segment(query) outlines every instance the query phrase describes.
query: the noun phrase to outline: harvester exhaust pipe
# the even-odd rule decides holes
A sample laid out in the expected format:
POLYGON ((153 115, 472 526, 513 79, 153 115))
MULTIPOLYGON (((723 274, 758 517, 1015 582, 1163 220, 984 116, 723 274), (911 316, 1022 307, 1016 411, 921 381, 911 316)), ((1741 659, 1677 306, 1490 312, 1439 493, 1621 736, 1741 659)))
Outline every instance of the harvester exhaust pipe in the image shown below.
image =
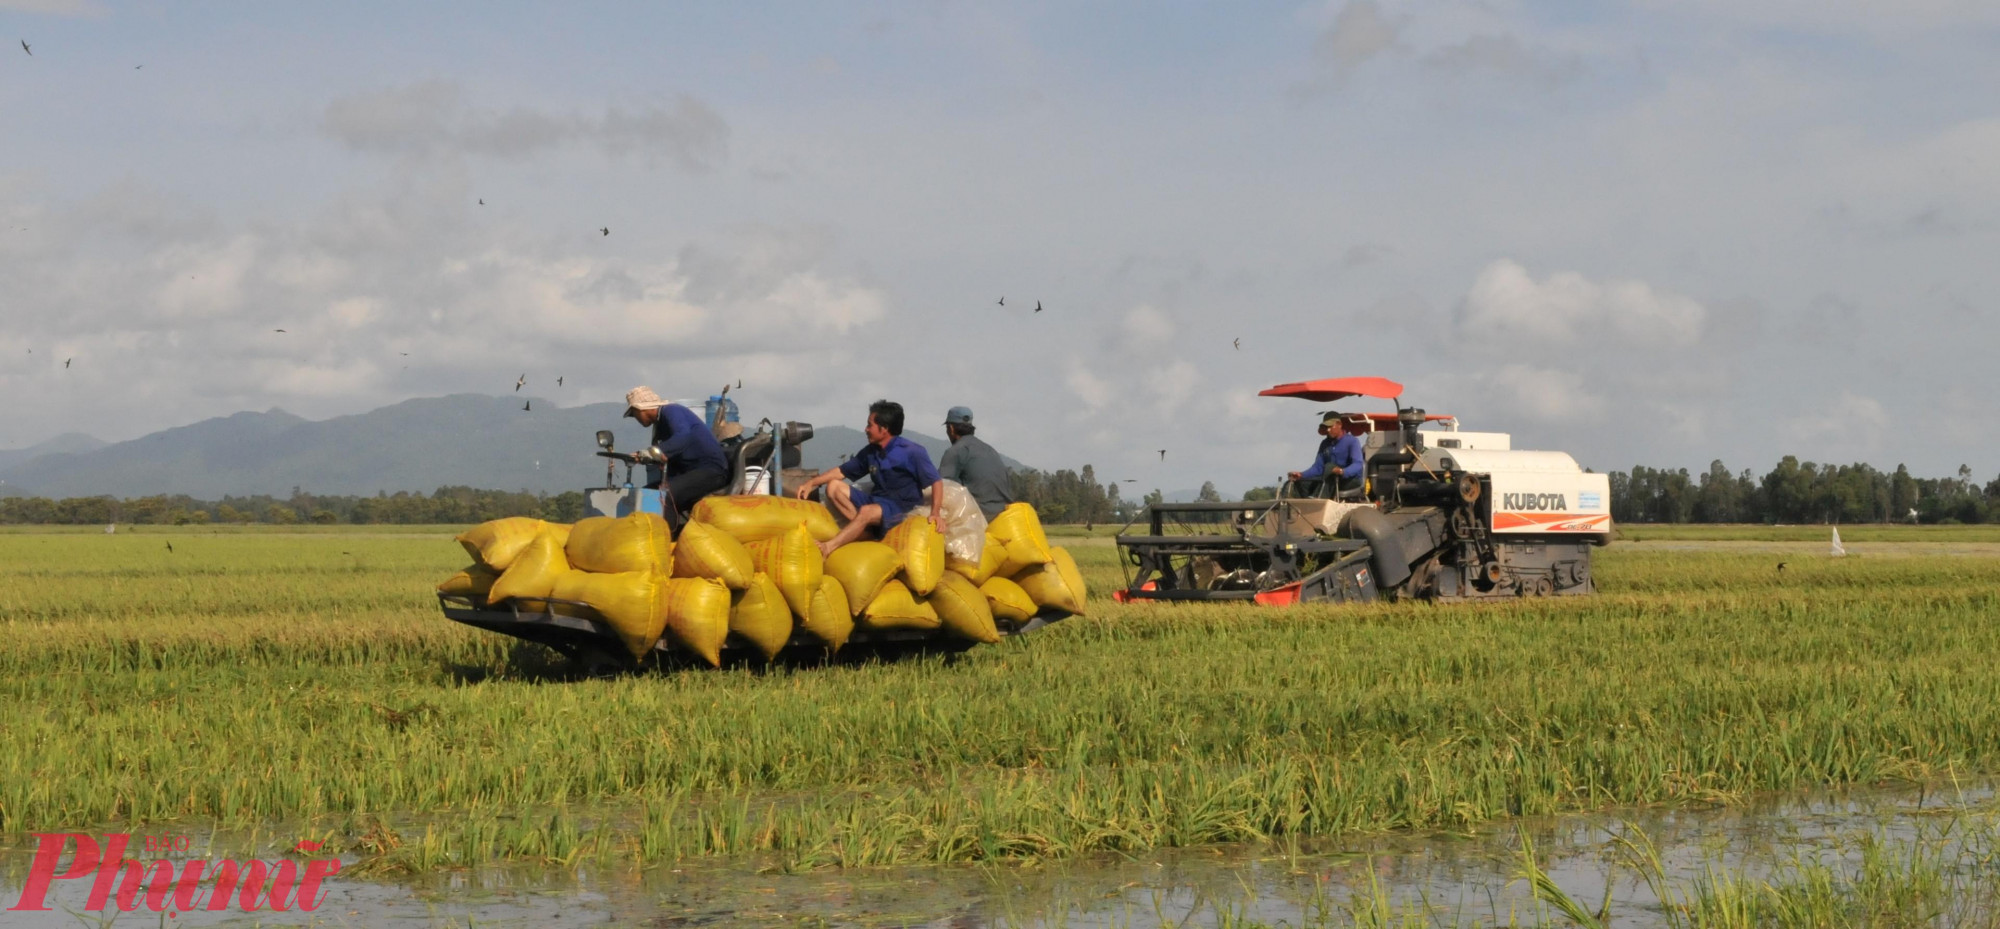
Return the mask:
POLYGON ((1399 539, 1380 511, 1371 508, 1357 509, 1348 516, 1347 527, 1350 536, 1357 536, 1367 541, 1371 551, 1371 564, 1374 570, 1378 589, 1388 590, 1399 586, 1410 577, 1409 560, 1399 539))

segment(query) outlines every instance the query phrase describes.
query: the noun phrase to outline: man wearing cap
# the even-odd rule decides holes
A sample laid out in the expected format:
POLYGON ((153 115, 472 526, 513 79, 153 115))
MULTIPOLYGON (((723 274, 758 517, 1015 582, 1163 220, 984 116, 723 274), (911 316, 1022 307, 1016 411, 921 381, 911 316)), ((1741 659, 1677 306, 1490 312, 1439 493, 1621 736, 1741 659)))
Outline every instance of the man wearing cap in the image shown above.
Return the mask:
POLYGON ((968 407, 958 406, 949 409, 944 425, 952 446, 942 455, 939 465, 940 476, 963 485, 975 500, 983 514, 989 521, 1014 501, 1010 474, 1001 457, 990 445, 975 437, 972 411, 968 407))
POLYGON ((649 487, 662 486, 669 501, 666 519, 677 530, 696 501, 726 488, 732 478, 728 461, 715 437, 702 418, 684 406, 664 401, 648 386, 638 386, 627 392, 625 415, 652 429, 651 447, 640 453, 650 460, 648 471, 649 487), (662 468, 664 481, 653 479, 654 467, 662 468))
POLYGON ((930 498, 932 524, 943 534, 943 486, 940 476, 923 447, 901 436, 904 414, 901 404, 881 399, 870 406, 865 433, 869 444, 847 461, 806 481, 795 492, 800 499, 808 499, 815 489, 826 484, 830 503, 847 521, 836 537, 818 544, 823 554, 859 537, 871 527, 893 528, 915 507, 923 504, 926 490, 930 498), (873 487, 867 491, 856 489, 848 482, 869 476, 873 487))
POLYGON ((1346 424, 1338 412, 1329 411, 1323 415, 1318 431, 1324 438, 1320 443, 1313 463, 1307 470, 1290 472, 1289 477, 1293 480, 1333 480, 1336 491, 1348 481, 1358 480, 1362 475, 1364 465, 1363 452, 1359 439, 1348 431, 1346 424))

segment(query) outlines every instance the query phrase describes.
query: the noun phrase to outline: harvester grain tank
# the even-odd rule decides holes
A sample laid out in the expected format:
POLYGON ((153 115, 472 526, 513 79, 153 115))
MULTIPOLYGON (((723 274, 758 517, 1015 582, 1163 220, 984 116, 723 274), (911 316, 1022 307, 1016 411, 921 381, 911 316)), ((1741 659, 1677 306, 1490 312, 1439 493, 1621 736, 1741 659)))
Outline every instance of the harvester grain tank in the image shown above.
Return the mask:
POLYGON ((1128 585, 1113 595, 1120 601, 1240 600, 1265 604, 1409 597, 1454 599, 1592 594, 1591 549, 1608 541, 1611 531, 1609 477, 1586 472, 1564 452, 1514 450, 1506 433, 1461 431, 1457 419, 1401 405, 1402 385, 1380 377, 1353 377, 1281 384, 1259 393, 1326 403, 1360 396, 1390 400, 1393 412, 1354 414, 1344 418, 1363 443, 1365 462, 1361 484, 1342 490, 1336 482, 1284 482, 1275 500, 1151 505, 1117 536, 1128 585))

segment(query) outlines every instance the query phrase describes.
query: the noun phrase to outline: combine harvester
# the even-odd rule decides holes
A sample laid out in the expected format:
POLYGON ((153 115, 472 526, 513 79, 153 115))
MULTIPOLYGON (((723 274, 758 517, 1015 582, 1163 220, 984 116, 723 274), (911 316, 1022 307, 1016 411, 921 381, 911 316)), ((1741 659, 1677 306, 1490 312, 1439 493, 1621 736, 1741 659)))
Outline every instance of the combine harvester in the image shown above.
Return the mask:
POLYGON ((1456 419, 1401 405, 1402 385, 1382 378, 1354 377, 1282 384, 1260 392, 1260 396, 1293 397, 1326 404, 1355 396, 1391 400, 1394 412, 1351 415, 1345 421, 1363 442, 1365 462, 1361 485, 1337 493, 1330 482, 1285 482, 1274 500, 1150 505, 1116 536, 1128 584, 1113 595, 1117 601, 1249 601, 1269 605, 1407 598, 1450 600, 1592 594, 1591 549, 1608 541, 1612 530, 1608 476, 1584 472, 1566 452, 1512 450, 1508 434, 1460 431, 1456 419), (1145 535, 1131 531, 1143 519, 1145 535))

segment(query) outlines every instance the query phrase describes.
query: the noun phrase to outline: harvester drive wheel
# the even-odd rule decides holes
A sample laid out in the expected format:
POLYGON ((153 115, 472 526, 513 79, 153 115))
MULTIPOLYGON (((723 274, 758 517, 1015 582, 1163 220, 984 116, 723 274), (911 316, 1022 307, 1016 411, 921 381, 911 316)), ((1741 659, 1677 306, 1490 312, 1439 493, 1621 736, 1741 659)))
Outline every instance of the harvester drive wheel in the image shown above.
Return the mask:
POLYGON ((1539 597, 1551 596, 1555 590, 1552 580, 1547 576, 1537 578, 1531 583, 1532 596, 1539 597))
POLYGON ((591 679, 603 679, 617 677, 632 669, 634 663, 625 660, 623 656, 594 648, 583 648, 576 653, 573 659, 574 666, 583 677, 591 679))
POLYGON ((1456 484, 1456 492, 1460 501, 1469 506, 1476 503, 1482 494, 1482 486, 1477 477, 1468 473, 1461 473, 1457 479, 1456 484))

